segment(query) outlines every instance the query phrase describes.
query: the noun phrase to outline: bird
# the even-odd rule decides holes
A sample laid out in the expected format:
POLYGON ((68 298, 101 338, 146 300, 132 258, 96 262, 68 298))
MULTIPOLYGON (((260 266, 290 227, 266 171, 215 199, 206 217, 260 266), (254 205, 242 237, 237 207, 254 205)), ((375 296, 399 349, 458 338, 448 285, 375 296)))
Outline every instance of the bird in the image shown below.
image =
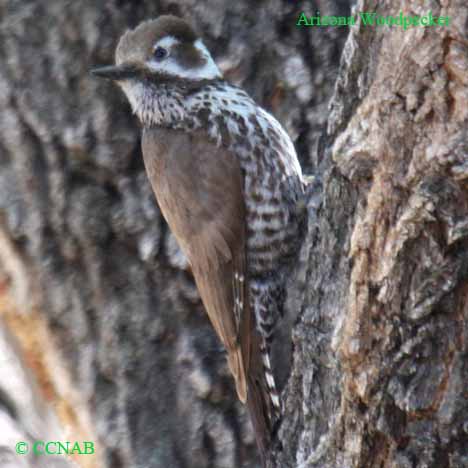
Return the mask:
POLYGON ((200 36, 186 20, 170 15, 164 15, 141 23, 121 36, 115 52, 115 65, 102 66, 91 71, 97 77, 111 79, 120 86, 142 126, 142 150, 145 169, 162 213, 189 262, 202 302, 215 331, 226 350, 228 365, 233 376, 239 401, 247 404, 263 466, 267 466, 274 433, 282 416, 282 406, 271 367, 270 350, 275 328, 283 313, 287 290, 286 283, 298 258, 304 234, 306 215, 304 200, 305 183, 295 149, 290 137, 277 120, 254 101, 244 89, 227 81, 200 36))

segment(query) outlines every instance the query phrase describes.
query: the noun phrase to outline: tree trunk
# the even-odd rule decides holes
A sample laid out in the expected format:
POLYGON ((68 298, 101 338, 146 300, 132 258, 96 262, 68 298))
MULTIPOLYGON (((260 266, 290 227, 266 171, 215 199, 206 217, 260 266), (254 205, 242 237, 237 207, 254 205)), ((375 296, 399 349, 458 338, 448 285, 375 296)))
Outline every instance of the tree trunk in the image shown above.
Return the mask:
MULTIPOLYGON (((68 466, 68 458, 14 454, 16 442, 44 440, 95 441, 94 455, 72 455, 81 467, 209 468, 254 467, 257 459, 254 440, 244 408, 238 403, 223 353, 204 312, 185 261, 161 217, 145 175, 140 150, 140 129, 122 93, 110 84, 94 81, 87 73, 92 66, 111 63, 119 35, 142 20, 169 12, 185 16, 199 29, 228 79, 242 85, 283 123, 294 140, 305 172, 318 177, 309 191, 309 231, 296 277, 291 283, 288 310, 276 350, 276 371, 284 384, 285 414, 275 455, 276 467, 467 467, 467 294, 468 172, 466 127, 468 107, 467 9, 460 0, 432 6, 433 16, 451 16, 450 27, 352 27, 338 72, 340 51, 349 28, 296 27, 298 14, 349 15, 348 7, 338 0, 317 2, 124 1, 80 2, 0 1, 0 105, 0 320, 0 466, 68 466), (327 108, 337 73, 338 83, 328 112, 327 108), (292 366, 287 364, 292 336, 292 366)), ((426 13, 417 1, 389 7, 381 1, 376 10, 385 15, 426 13)), ((372 5, 361 3, 356 11, 372 11, 372 5)))
MULTIPOLYGON (((443 8, 432 3, 432 16, 450 16, 450 27, 413 27, 405 31, 400 27, 366 27, 360 22, 351 31, 344 49, 336 89, 332 100, 326 135, 318 155, 323 182, 322 200, 310 219, 307 247, 307 287, 303 311, 293 333, 294 363, 286 394, 286 417, 280 433, 284 449, 277 467, 468 467, 468 357, 467 353, 468 327, 468 142, 467 135, 468 95, 467 2, 446 1, 443 8)), ((430 8, 418 2, 379 2, 375 11, 384 16, 427 14, 430 8)), ((358 12, 372 11, 376 2, 364 1, 355 6, 358 12)))

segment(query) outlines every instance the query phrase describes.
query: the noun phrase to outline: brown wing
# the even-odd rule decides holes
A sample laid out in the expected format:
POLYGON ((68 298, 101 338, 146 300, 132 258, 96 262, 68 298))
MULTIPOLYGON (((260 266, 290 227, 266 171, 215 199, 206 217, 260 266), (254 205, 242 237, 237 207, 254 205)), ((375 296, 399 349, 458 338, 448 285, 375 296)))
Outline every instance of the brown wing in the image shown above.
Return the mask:
POLYGON ((198 289, 210 319, 228 354, 229 367, 235 379, 239 399, 245 403, 247 398, 247 378, 250 359, 250 337, 252 324, 245 268, 245 209, 242 191, 242 174, 237 160, 233 155, 209 142, 200 133, 189 134, 175 130, 155 129, 145 131, 143 139, 143 152, 146 167, 161 210, 177 240, 190 261, 198 289))

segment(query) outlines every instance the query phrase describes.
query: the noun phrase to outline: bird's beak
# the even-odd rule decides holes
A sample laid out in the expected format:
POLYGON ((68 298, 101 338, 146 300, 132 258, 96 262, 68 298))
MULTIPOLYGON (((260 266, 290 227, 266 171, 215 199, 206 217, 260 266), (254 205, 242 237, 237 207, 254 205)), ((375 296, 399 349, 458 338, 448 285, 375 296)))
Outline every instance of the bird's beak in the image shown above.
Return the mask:
POLYGON ((89 72, 93 75, 100 78, 104 78, 118 81, 135 77, 138 73, 137 67, 127 64, 123 64, 121 65, 117 65, 105 66, 93 69, 89 72))

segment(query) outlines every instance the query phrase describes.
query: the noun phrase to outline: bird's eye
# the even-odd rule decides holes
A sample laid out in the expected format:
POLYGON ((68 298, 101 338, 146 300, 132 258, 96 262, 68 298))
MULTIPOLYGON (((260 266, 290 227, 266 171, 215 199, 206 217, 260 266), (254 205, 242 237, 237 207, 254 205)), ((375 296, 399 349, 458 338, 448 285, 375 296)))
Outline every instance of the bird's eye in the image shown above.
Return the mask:
POLYGON ((164 59, 167 55, 168 53, 166 49, 162 47, 159 46, 154 49, 153 55, 155 59, 160 60, 164 59))

